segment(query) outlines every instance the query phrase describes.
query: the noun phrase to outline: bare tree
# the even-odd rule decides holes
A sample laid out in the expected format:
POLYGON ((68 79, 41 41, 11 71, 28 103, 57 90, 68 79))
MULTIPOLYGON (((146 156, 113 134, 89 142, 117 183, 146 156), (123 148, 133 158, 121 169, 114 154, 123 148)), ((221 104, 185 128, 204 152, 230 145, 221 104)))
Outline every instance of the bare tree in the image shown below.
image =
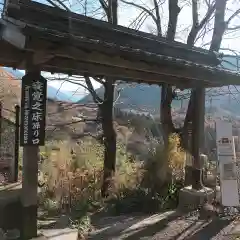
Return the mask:
POLYGON ((108 78, 106 76, 105 80, 94 79, 101 82, 104 89, 104 94, 103 99, 98 95, 94 89, 91 81, 89 77, 85 76, 86 83, 95 103, 98 105, 99 111, 99 115, 102 126, 103 133, 104 153, 104 173, 102 189, 102 196, 105 197, 107 196, 111 186, 113 176, 115 172, 116 156, 116 135, 113 124, 113 114, 114 92, 114 83, 115 83, 114 79, 108 78))
MULTIPOLYGON (((104 149, 104 171, 103 182, 101 191, 103 198, 107 196, 112 185, 113 177, 115 173, 116 157, 116 135, 113 124, 113 109, 114 97, 115 79, 109 77, 105 77, 105 79, 97 78, 94 79, 99 82, 103 85, 104 89, 104 95, 102 100, 94 90, 93 86, 89 77, 85 75, 85 80, 89 90, 96 104, 98 104, 101 121, 102 124, 104 149)), ((107 17, 108 22, 114 25, 117 25, 117 0, 108 0, 108 2, 103 0, 99 0, 101 5, 105 12, 107 17)))
MULTIPOLYGON (((220 48, 224 35, 229 31, 235 31, 239 26, 232 26, 231 23, 240 13, 240 9, 233 11, 226 21, 225 18, 228 12, 227 4, 231 0, 190 0, 186 1, 176 0, 168 0, 168 22, 166 32, 164 32, 162 11, 160 10, 166 1, 162 0, 159 1, 153 0, 153 8, 149 8, 147 4, 140 5, 137 1, 121 0, 125 4, 138 8, 141 12, 137 19, 133 22, 141 21, 141 24, 136 26, 140 27, 147 17, 150 17, 156 26, 158 36, 160 37, 165 36, 169 42, 176 40, 179 13, 181 12, 180 3, 187 2, 192 8, 192 22, 188 32, 186 42, 189 47, 193 47, 197 42, 198 40, 203 38, 208 34, 212 34, 212 39, 209 44, 208 43, 210 51, 218 52, 220 48), (200 19, 200 11, 199 9, 200 3, 205 5, 207 9, 204 16, 200 19), (210 26, 212 22, 214 26, 210 26)), ((116 134, 113 127, 112 118, 115 79, 107 77, 103 78, 96 78, 96 80, 102 84, 105 90, 103 99, 99 98, 94 90, 89 76, 85 76, 86 83, 93 97, 94 101, 98 104, 101 117, 104 136, 105 153, 104 166, 104 178, 102 192, 104 197, 108 191, 112 177, 115 171, 116 149, 116 134)), ((161 122, 163 126, 164 140, 165 144, 168 144, 168 138, 171 133, 179 133, 182 139, 182 145, 184 148, 188 148, 188 128, 193 119, 193 98, 195 93, 195 89, 192 90, 183 127, 181 129, 177 129, 174 125, 172 118, 172 109, 171 105, 174 97, 174 86, 167 84, 163 84, 161 91, 161 122)), ((117 24, 117 0, 99 0, 101 7, 104 11, 107 21, 113 24, 117 24)))
MULTIPOLYGON (((113 124, 113 114, 114 94, 115 84, 116 80, 107 76, 102 77, 98 77, 86 75, 84 76, 86 85, 82 83, 78 82, 79 83, 73 82, 76 84, 88 89, 94 101, 98 105, 99 113, 99 119, 102 123, 103 137, 103 141, 105 149, 104 152, 104 172, 102 188, 102 195, 103 197, 107 196, 110 188, 115 171, 116 155, 116 135, 113 124), (95 90, 91 81, 91 77, 93 77, 95 81, 99 82, 104 88, 104 95, 102 99, 95 90)), ((117 14, 118 4, 117 0, 99 0, 91 2, 84 0, 76 0, 76 4, 66 4, 66 2, 61 0, 47 0, 50 4, 56 7, 62 8, 68 11, 75 10, 77 5, 77 12, 81 12, 82 14, 100 19, 106 19, 110 23, 117 26, 117 14), (90 7, 90 11, 88 8, 89 5, 93 5, 96 4, 100 6, 95 7, 94 10, 90 7)), ((64 80, 71 83, 71 80, 66 80, 64 80)))
MULTIPOLYGON (((186 43, 189 47, 193 47, 199 39, 203 39, 207 35, 212 34, 212 38, 208 45, 209 45, 209 50, 213 52, 219 52, 224 35, 229 31, 236 31, 240 26, 236 25, 231 27, 231 23, 240 15, 240 8, 236 10, 231 10, 230 15, 227 6, 230 0, 191 0, 187 1, 189 3, 192 9, 192 23, 188 31, 188 34, 186 39, 186 43), (200 21, 200 13, 199 6, 204 3, 207 9, 204 15, 200 21), (227 20, 224 19, 228 16, 227 20)), ((193 152, 195 144, 193 143, 192 148, 189 142, 193 142, 192 135, 189 135, 189 129, 193 129, 191 125, 194 121, 194 100, 198 97, 199 89, 192 89, 184 122, 183 127, 179 128, 174 125, 172 117, 172 101, 176 95, 173 86, 167 84, 163 84, 161 90, 161 102, 160 109, 161 113, 160 120, 162 125, 164 144, 168 146, 169 135, 172 133, 178 133, 181 138, 181 146, 186 149, 193 155, 193 152)), ((160 9, 163 3, 162 1, 157 2, 153 0, 154 10, 149 13, 149 10, 133 2, 127 2, 126 0, 122 0, 126 4, 136 7, 146 12, 156 25, 157 33, 158 36, 166 36, 167 40, 171 42, 175 40, 177 31, 178 22, 178 18, 181 8, 179 7, 181 0, 168 0, 168 24, 166 34, 163 33, 161 24, 163 16, 160 16, 160 9)), ((186 184, 194 183, 193 187, 197 188, 201 187, 200 180, 200 170, 196 169, 189 169, 186 173, 186 184), (191 173, 194 170, 195 181, 192 180, 191 173)))
MULTIPOLYGON (((209 44, 209 51, 219 52, 224 35, 229 31, 234 31, 240 27, 240 26, 231 27, 231 22, 240 15, 240 9, 234 10, 226 21, 225 17, 227 14, 227 4, 231 0, 190 0, 186 2, 191 5, 192 11, 192 23, 189 28, 187 37, 185 41, 189 47, 193 47, 200 38, 204 38, 208 34, 212 34, 212 39, 209 44), (206 9, 204 16, 200 19, 200 5, 205 3, 206 9)), ((188 137, 187 130, 193 119, 192 111, 193 109, 193 101, 194 91, 192 91, 188 106, 183 128, 177 129, 174 125, 172 119, 172 110, 171 104, 174 97, 175 96, 173 86, 167 84, 163 84, 161 90, 161 121, 163 128, 164 141, 167 145, 169 134, 176 132, 181 134, 183 147, 188 148, 188 137)), ((122 0, 121 1, 128 5, 135 7, 146 13, 152 20, 152 21, 156 26, 158 36, 165 36, 170 41, 174 41, 176 37, 178 22, 178 17, 181 10, 179 6, 183 1, 179 0, 168 0, 168 24, 166 33, 162 32, 162 27, 161 22, 163 21, 160 11, 165 1, 159 1, 157 2, 153 0, 153 10, 146 7, 147 4, 143 5, 138 4, 134 1, 122 0)))

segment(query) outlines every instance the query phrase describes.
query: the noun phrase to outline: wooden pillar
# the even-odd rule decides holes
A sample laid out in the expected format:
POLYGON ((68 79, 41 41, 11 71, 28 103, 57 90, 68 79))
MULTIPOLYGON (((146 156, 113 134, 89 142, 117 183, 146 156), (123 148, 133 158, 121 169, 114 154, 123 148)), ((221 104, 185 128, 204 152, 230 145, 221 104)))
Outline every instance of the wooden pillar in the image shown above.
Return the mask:
POLYGON ((192 146, 193 158, 192 182, 192 188, 198 190, 202 188, 202 187, 200 179, 201 175, 201 171, 200 156, 204 143, 204 130, 205 108, 205 88, 201 87, 196 87, 193 92, 194 96, 194 106, 193 127, 192 137, 193 142, 192 146))
POLYGON ((20 141, 23 148, 23 159, 22 192, 21 200, 22 204, 22 219, 21 240, 30 239, 37 236, 37 201, 38 179, 39 148, 39 145, 44 145, 45 133, 45 124, 46 102, 46 80, 41 77, 39 70, 32 69, 34 70, 28 70, 26 75, 22 78, 22 92, 21 115, 21 132, 20 141))
POLYGON ((33 238, 37 236, 37 200, 38 178, 38 173, 39 151, 39 146, 25 146, 23 149, 23 169, 22 192, 22 205, 23 209, 22 214, 22 235, 21 239, 29 239, 33 238))
MULTIPOLYGON (((22 205, 22 225, 21 238, 25 240, 25 239, 29 239, 33 238, 37 236, 37 200, 38 180, 38 176, 39 148, 38 146, 23 146, 23 167, 22 172, 23 170, 22 177, 22 199, 21 197, 22 205)), ((26 73, 32 72, 28 70, 26 73)))
MULTIPOLYGON (((185 175, 185 180, 184 184, 185 186, 189 186, 192 185, 192 171, 193 167, 192 156, 189 152, 186 154, 186 158, 185 175)), ((192 121, 190 125, 189 123, 189 126, 187 130, 188 138, 188 149, 192 149, 192 121)))
POLYGON ((14 182, 18 182, 18 177, 19 161, 19 137, 20 131, 19 127, 20 123, 20 109, 19 105, 16 105, 15 108, 15 146, 14 163, 14 182))
POLYGON ((2 151, 3 151, 2 144, 2 132, 3 134, 2 127, 2 121, 3 123, 2 118, 2 103, 0 100, 0 153, 3 154, 2 151))

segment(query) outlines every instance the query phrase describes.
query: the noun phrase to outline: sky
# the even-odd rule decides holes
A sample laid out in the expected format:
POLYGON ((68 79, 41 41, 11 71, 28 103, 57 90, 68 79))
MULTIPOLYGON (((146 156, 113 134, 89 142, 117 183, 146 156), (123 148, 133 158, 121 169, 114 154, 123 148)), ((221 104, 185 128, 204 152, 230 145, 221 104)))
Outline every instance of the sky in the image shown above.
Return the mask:
MULTIPOLYGON (((100 19, 102 15, 102 11, 97 10, 100 6, 98 0, 64 0, 65 5, 69 7, 71 11, 87 15, 96 18, 100 19)), ((191 24, 191 5, 189 4, 190 0, 180 0, 181 11, 178 18, 177 35, 175 40, 185 42, 186 38, 189 31, 189 27, 191 24)), ((118 17, 118 24, 127 27, 133 27, 133 25, 130 25, 133 20, 137 18, 141 12, 140 10, 134 7, 125 4, 119 0, 118 17)), ((222 48, 229 49, 240 52, 240 31, 235 32, 237 31, 226 34, 222 43, 222 48)), ((75 94, 79 95, 79 97, 84 95, 88 92, 83 88, 79 88, 78 85, 67 82, 56 80, 51 82, 50 80, 48 84, 56 88, 60 88, 65 91, 77 92, 75 94)), ((163 0, 160 0, 160 2, 165 2, 160 8, 162 19, 162 26, 163 32, 166 32, 168 20, 168 10, 167 1, 163 0)), ((142 25, 139 30, 154 33, 156 30, 154 23, 149 16, 142 25)), ((239 0, 228 0, 226 19, 228 19, 231 14, 232 16, 234 9, 239 9, 239 0)), ((127 1, 131 1, 139 4, 149 9, 153 9, 153 0, 125 0, 127 1)), ((200 39, 195 46, 206 47, 206 43, 210 42, 211 38, 211 33, 205 35, 204 39, 200 39)), ((199 19, 202 19, 205 14, 206 10, 206 6, 204 4, 204 0, 199 0, 201 1, 199 14, 199 19)), ((232 27, 240 25, 240 16, 234 18, 231 23, 232 27)), ((93 80, 93 84, 96 89, 101 85, 93 80)), ((54 76, 48 73, 44 75, 52 79, 54 76)), ((47 0, 36 0, 42 3, 47 4, 47 0)), ((209 27, 213 26, 211 23, 209 27)), ((71 80, 74 82, 74 79, 71 80)), ((65 78, 68 76, 64 76, 65 78)))

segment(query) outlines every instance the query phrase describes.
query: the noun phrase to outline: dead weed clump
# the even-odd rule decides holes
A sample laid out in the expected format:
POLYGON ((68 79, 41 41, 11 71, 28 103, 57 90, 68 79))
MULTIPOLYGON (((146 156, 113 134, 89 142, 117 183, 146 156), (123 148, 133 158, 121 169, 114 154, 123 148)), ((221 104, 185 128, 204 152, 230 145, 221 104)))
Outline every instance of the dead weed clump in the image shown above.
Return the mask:
POLYGON ((144 211, 149 212, 156 211, 176 205, 178 191, 184 176, 185 154, 179 146, 179 139, 177 135, 172 135, 169 139, 169 145, 167 150, 159 143, 152 145, 149 149, 149 158, 144 161, 134 160, 135 157, 126 152, 126 147, 122 144, 118 143, 117 148, 116 171, 114 179, 114 183, 111 196, 107 199, 101 199, 101 189, 103 173, 104 147, 99 142, 92 138, 84 138, 80 143, 72 143, 69 141, 58 141, 49 143, 42 151, 40 155, 44 156, 40 169, 45 182, 44 186, 39 197, 39 205, 49 212, 57 213, 61 211, 74 215, 74 220, 70 223, 75 226, 85 226, 85 222, 89 222, 89 215, 104 208, 113 210, 117 214, 144 211))
MULTIPOLYGON (((104 202, 101 198, 101 187, 103 172, 103 146, 93 139, 87 138, 76 144, 71 144, 68 142, 60 142, 50 143, 45 149, 48 153, 43 155, 47 156, 41 165, 41 172, 45 179, 45 184, 42 192, 41 203, 43 203, 47 198, 59 204, 57 204, 61 210, 71 211, 72 208, 80 203, 86 204, 86 202, 94 204, 104 202)), ((140 179, 140 163, 130 161, 125 152, 125 148, 118 143, 117 163, 116 172, 114 179, 115 185, 114 183, 113 195, 117 195, 119 191, 126 188, 131 189, 138 187, 140 179)))

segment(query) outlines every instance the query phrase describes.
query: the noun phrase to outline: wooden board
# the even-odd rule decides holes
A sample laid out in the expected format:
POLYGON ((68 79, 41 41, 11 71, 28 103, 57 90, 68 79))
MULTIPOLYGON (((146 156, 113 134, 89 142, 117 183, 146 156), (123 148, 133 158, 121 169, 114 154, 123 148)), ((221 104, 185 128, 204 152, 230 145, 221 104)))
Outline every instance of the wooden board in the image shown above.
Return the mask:
POLYGON ((190 48, 185 44, 178 42, 170 42, 166 40, 166 38, 155 36, 151 34, 145 33, 120 26, 114 26, 106 22, 63 10, 32 1, 27 2, 21 1, 10 0, 6 6, 7 16, 21 21, 30 25, 35 25, 48 30, 55 30, 61 33, 67 33, 77 37, 87 37, 88 39, 92 39, 101 43, 105 42, 111 44, 116 44, 119 46, 127 46, 136 49, 167 56, 174 57, 205 64, 212 65, 216 65, 220 63, 215 54, 199 48, 190 48))
MULTIPOLYGON (((240 78, 238 74, 233 73, 209 67, 203 64, 215 65, 219 63, 215 54, 196 48, 190 49, 184 44, 173 42, 167 42, 166 39, 139 32, 122 27, 117 27, 102 21, 88 18, 78 14, 70 13, 60 9, 54 8, 35 2, 23 3, 10 0, 7 6, 7 15, 5 18, 9 17, 23 21, 27 24, 20 24, 19 29, 26 37, 26 42, 24 48, 20 49, 10 47, 6 48, 6 44, 0 45, 0 65, 22 69, 26 69, 26 59, 30 57, 34 60, 33 64, 38 65, 41 70, 56 73, 97 76, 109 76, 120 80, 140 82, 160 85, 166 83, 182 88, 189 88, 197 86, 214 87, 232 84, 233 85, 240 85, 240 78)), ((10 27, 6 21, 4 27, 10 27)))

